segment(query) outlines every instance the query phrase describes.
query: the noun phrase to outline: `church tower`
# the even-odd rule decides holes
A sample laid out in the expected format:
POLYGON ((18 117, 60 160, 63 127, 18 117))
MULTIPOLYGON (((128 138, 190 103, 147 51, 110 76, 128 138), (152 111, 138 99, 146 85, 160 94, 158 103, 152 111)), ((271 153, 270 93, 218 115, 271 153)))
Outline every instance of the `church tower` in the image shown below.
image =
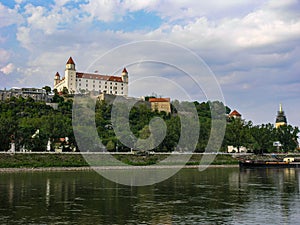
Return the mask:
POLYGON ((276 119, 275 127, 277 128, 283 125, 287 125, 287 120, 283 110, 282 109, 282 105, 280 104, 278 113, 276 119))
POLYGON ((75 93, 76 91, 76 73, 75 64, 72 58, 73 57, 70 57, 66 64, 65 74, 66 86, 68 89, 69 93, 75 93))

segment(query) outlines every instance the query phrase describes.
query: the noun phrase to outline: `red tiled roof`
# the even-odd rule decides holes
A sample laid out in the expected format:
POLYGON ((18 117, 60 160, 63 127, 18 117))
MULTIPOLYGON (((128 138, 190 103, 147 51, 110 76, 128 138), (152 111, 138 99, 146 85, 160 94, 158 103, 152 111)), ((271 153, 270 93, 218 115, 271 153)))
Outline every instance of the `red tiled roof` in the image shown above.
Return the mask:
POLYGON ((74 61, 73 61, 72 57, 70 57, 66 64, 74 64, 75 65, 74 61))
POLYGON ((241 114, 237 111, 235 110, 228 115, 230 116, 236 116, 241 117, 241 114))
POLYGON ((149 102, 170 102, 170 98, 149 98, 149 102))
POLYGON ((111 81, 122 82, 123 81, 121 77, 113 76, 109 76, 109 79, 107 80, 111 81))
POLYGON ((122 78, 117 76, 103 75, 98 74, 84 73, 80 72, 76 72, 76 78, 84 78, 88 79, 103 80, 119 82, 123 82, 122 78))
POLYGON ((128 73, 125 67, 124 68, 122 72, 123 73, 128 73))

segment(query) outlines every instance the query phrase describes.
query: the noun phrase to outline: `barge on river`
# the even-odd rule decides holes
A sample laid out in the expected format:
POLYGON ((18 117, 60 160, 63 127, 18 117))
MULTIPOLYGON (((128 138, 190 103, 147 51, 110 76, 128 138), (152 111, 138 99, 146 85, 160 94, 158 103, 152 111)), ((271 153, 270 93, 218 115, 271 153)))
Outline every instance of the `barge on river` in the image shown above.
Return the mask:
POLYGON ((239 166, 242 168, 300 168, 300 161, 295 159, 296 158, 288 157, 287 157, 282 160, 283 161, 277 160, 276 161, 270 160, 252 160, 248 159, 242 160, 239 161, 239 166))

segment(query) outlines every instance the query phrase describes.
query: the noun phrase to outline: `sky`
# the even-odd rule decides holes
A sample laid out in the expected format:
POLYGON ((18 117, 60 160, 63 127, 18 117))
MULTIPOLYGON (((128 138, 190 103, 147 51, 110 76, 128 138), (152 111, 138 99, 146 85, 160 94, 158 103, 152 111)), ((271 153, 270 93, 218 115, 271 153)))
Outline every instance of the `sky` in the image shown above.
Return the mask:
POLYGON ((75 60, 77 71, 86 72, 97 71, 102 74, 109 74, 120 71, 121 68, 109 68, 109 60, 124 59, 123 65, 128 68, 130 82, 129 95, 137 97, 154 93, 158 95, 183 100, 195 100, 200 102, 210 100, 205 88, 208 84, 202 78, 202 88, 193 81, 192 77, 200 77, 205 73, 215 77, 216 83, 220 86, 226 106, 239 111, 245 120, 251 120, 255 124, 274 123, 279 106, 281 102, 289 123, 294 126, 300 126, 300 106, 299 102, 300 88, 300 0, 229 0, 225 1, 215 0, 205 1, 183 0, 53 0, 46 1, 38 0, 0 0, 0 89, 16 87, 42 87, 46 85, 53 87, 54 73, 64 74, 65 64, 70 56, 75 60), (180 54, 183 49, 200 58, 199 64, 180 54), (183 64, 195 69, 200 68, 201 72, 190 75, 181 70, 183 64), (119 49, 121 54, 116 54, 103 60, 103 55, 107 56, 119 49), (157 41, 161 44, 154 46, 147 41, 157 41), (168 64, 170 57, 173 64, 168 64), (139 48, 141 42, 143 47, 139 48), (166 60, 160 61, 157 58, 166 60))

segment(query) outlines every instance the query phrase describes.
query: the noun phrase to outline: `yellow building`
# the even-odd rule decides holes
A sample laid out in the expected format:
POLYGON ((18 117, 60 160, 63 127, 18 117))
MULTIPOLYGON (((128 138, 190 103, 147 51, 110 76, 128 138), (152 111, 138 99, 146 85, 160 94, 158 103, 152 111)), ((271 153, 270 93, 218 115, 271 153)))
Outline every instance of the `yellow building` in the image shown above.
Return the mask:
POLYGON ((149 101, 151 105, 151 108, 153 111, 156 110, 160 112, 165 111, 163 112, 170 113, 171 113, 171 109, 170 98, 149 98, 149 101))
POLYGON ((280 104, 278 113, 276 119, 275 127, 277 128, 283 125, 287 125, 287 120, 283 110, 282 109, 282 105, 280 104))

